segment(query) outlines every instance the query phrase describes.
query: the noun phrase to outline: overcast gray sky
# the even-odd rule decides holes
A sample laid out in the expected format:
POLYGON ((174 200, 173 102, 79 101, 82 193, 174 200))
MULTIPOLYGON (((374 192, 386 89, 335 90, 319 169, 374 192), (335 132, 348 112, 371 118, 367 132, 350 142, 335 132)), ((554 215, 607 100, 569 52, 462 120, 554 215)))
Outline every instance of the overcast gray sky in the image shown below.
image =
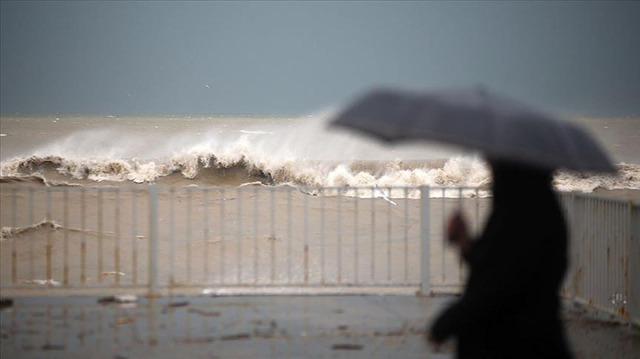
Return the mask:
POLYGON ((640 115, 640 2, 529 2, 446 2, 110 2, 1 2, 0 17, 0 109, 3 113, 22 112, 40 113, 217 114, 304 114, 329 107, 373 85, 419 88, 457 87, 480 84, 550 110, 593 115, 640 115))

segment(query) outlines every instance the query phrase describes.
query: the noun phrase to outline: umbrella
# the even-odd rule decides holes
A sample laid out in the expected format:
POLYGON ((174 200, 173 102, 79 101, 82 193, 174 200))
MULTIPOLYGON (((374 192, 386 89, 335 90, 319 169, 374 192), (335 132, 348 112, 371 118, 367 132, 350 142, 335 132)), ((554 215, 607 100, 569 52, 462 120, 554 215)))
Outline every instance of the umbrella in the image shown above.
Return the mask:
POLYGON ((483 152, 490 159, 512 161, 546 169, 562 168, 584 172, 616 172, 615 168, 604 151, 589 134, 574 124, 537 111, 514 100, 493 94, 482 88, 468 90, 416 92, 382 89, 372 91, 353 103, 331 121, 331 125, 353 129, 369 134, 386 142, 395 142, 415 140, 433 140, 458 145, 483 152))

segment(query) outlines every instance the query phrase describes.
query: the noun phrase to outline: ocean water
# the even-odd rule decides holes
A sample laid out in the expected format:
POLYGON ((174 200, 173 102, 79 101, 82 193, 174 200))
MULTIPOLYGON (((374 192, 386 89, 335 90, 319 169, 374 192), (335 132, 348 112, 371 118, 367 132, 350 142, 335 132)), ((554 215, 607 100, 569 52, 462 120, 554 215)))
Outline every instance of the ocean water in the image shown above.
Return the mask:
MULTIPOLYGON (((469 186, 485 188, 491 184, 490 171, 480 155, 432 143, 419 143, 389 147, 384 146, 369 138, 327 127, 328 113, 302 117, 270 117, 146 116, 142 117, 122 116, 0 116, 0 180, 4 183, 25 182, 51 186, 104 184, 115 185, 151 183, 200 186, 237 185, 259 182, 265 185, 324 186, 469 186)), ((554 179, 557 190, 591 192, 598 190, 640 190, 640 118, 591 118, 574 120, 590 131, 608 151, 620 170, 617 176, 590 175, 558 171, 554 179)))
MULTIPOLYGON (((159 274, 165 284, 175 269, 177 284, 222 282, 269 283, 271 275, 267 269, 275 252, 275 283, 303 282, 305 254, 310 258, 310 282, 321 283, 323 248, 343 248, 342 255, 326 255, 326 275, 330 283, 355 281, 356 273, 372 280, 419 280, 420 216, 419 191, 387 191, 388 186, 479 186, 481 191, 431 191, 431 203, 432 239, 443 238, 445 219, 454 211, 462 210, 478 232, 492 208, 488 190, 492 176, 480 155, 449 147, 423 143, 389 147, 355 134, 328 129, 326 114, 295 118, 142 116, 138 117, 94 116, 2 116, 0 122, 0 183, 23 183, 36 191, 12 191, 0 185, 0 241, 1 285, 13 283, 11 265, 15 262, 18 283, 37 286, 44 281, 64 282, 64 243, 68 243, 70 284, 82 286, 85 275, 89 284, 101 279, 105 283, 138 283, 136 278, 146 278, 147 263, 134 259, 137 247, 145 248, 149 237, 144 221, 148 208, 142 188, 153 183, 180 187, 172 198, 168 188, 161 188, 157 202, 160 251, 159 274), (308 186, 379 186, 377 190, 347 191, 334 198, 332 191, 318 192, 308 186), (93 186, 98 185, 119 187, 101 191, 62 191, 44 191, 44 186, 93 186), (54 243, 51 275, 47 274, 47 243, 54 243), (189 186, 206 187, 219 185, 239 187, 200 191, 189 186), (246 188, 246 184, 272 186, 273 191, 261 191, 260 187, 246 188), (80 260, 85 237, 87 258, 85 263, 80 260), (289 278, 288 255, 292 257, 293 277, 289 278), (309 253, 301 235, 308 230, 309 253), (357 209, 379 215, 358 215, 357 209), (14 260, 10 246, 15 246, 18 260, 14 260), (362 243, 358 253, 352 244, 362 243), (255 277, 253 268, 263 268, 255 277), (347 269, 338 276, 340 265, 347 269), (174 238, 179 247, 171 249, 174 238), (105 256, 104 267, 98 258, 105 256), (476 198, 459 200, 457 196, 476 198)), ((607 176, 558 172, 553 180, 557 189, 584 192, 605 192, 623 198, 640 198, 639 119, 588 119, 582 121, 612 155, 620 170, 618 176, 607 176)), ((457 252, 450 246, 434 244, 431 254, 435 275, 446 286, 461 277, 457 252)), ((522 187, 522 199, 526 202, 528 188, 522 187)))

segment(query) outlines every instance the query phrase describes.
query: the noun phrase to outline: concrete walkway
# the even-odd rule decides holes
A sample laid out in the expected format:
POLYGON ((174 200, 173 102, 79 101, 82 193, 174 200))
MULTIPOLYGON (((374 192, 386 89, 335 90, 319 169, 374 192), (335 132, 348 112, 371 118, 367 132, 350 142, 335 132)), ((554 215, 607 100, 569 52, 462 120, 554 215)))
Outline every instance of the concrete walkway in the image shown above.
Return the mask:
MULTIPOLYGON (((140 297, 136 303, 116 304, 98 304, 96 297, 27 297, 14 299, 14 306, 1 311, 0 350, 3 358, 181 358, 344 358, 453 358, 453 342, 437 350, 425 343, 423 336, 425 326, 454 296, 441 296, 428 298, 405 295, 379 296, 300 296, 166 297, 151 301, 140 297)), ((640 358, 640 334, 637 329, 596 320, 578 309, 567 309, 565 313, 568 333, 577 358, 640 358)))

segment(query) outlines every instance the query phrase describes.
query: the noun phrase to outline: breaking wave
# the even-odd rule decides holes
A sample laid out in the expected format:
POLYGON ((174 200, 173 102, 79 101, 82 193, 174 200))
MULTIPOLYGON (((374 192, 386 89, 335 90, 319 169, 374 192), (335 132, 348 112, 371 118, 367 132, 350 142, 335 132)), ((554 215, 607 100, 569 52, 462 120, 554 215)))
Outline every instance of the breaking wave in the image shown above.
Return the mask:
MULTIPOLYGON (((491 174, 485 162, 472 156, 465 156, 443 147, 390 148, 364 141, 348 133, 333 133, 327 130, 322 116, 310 119, 283 122, 278 125, 257 125, 232 128, 234 122, 230 120, 212 127, 211 131, 192 131, 139 134, 135 135, 115 130, 94 130, 73 132, 66 137, 41 146, 27 155, 4 159, 0 164, 0 183, 24 183, 49 186, 74 186, 101 183, 110 185, 156 183, 167 185, 234 186, 257 182, 264 185, 325 186, 373 187, 432 186, 455 186, 487 188, 491 182, 491 174), (395 158, 427 158, 427 160, 399 160, 395 158)), ((640 190, 640 164, 620 163, 618 176, 612 176, 558 172, 554 179, 555 188, 565 191, 593 192, 599 189, 629 189, 640 190)))
POLYGON ((367 161, 357 160, 344 162, 311 160, 272 160, 268 158, 251 156, 246 154, 232 157, 218 156, 212 153, 193 153, 171 157, 166 161, 144 161, 133 159, 67 158, 57 156, 34 156, 14 158, 4 162, 0 166, 3 182, 31 182, 54 186, 77 185, 87 181, 94 182, 126 182, 143 183, 154 182, 178 184, 189 184, 193 183, 209 185, 238 185, 249 182, 258 182, 269 185, 290 184, 305 186, 418 186, 422 185, 445 186, 485 186, 490 180, 489 173, 482 161, 461 157, 446 160, 416 161, 367 161))
MULTIPOLYGON (((118 183, 156 183, 178 185, 240 185, 253 182, 269 185, 292 184, 298 186, 377 186, 382 188, 392 186, 461 186, 486 188, 491 182, 491 173, 483 161, 466 157, 457 157, 446 160, 416 161, 369 161, 355 160, 346 162, 273 159, 261 156, 253 156, 246 153, 235 156, 220 156, 214 153, 195 152, 171 157, 165 161, 145 161, 133 159, 68 158, 57 156, 34 156, 13 158, 0 164, 0 182, 6 183, 25 182, 54 186, 68 186, 99 182, 118 183)), ((615 176, 580 174, 561 171, 553 178, 556 189, 567 191, 592 192, 597 189, 640 189, 640 164, 618 164, 619 174, 615 176)))
POLYGON ((627 189, 640 190, 640 164, 633 164, 621 163, 617 165, 618 170, 618 174, 614 176, 609 175, 587 174, 583 174, 565 171, 558 171, 554 177, 553 182, 556 189, 563 191, 573 191, 587 193, 591 193, 598 189, 612 190, 627 189))

